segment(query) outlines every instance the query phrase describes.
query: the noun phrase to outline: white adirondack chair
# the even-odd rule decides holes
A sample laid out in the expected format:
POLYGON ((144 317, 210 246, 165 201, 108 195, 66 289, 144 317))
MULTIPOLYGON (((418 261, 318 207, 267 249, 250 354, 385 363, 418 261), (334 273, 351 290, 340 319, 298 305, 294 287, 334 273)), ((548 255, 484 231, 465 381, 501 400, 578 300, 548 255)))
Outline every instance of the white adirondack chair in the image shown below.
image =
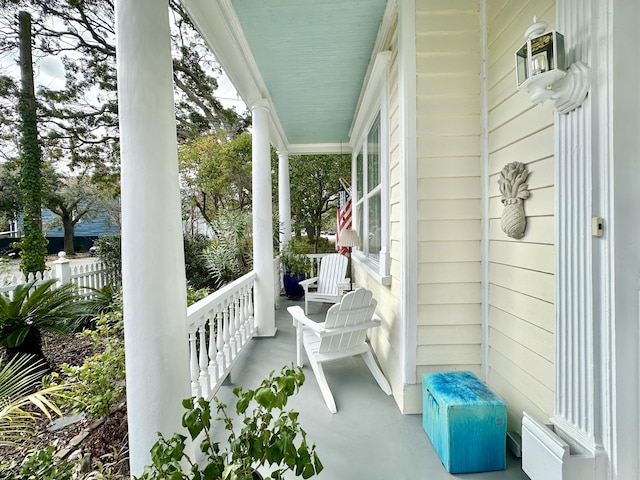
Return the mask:
POLYGON ((317 323, 307 317, 299 306, 289 307, 288 310, 297 329, 297 365, 303 367, 303 345, 327 406, 332 413, 337 413, 336 404, 326 379, 323 369, 323 363, 350 357, 356 355, 361 355, 380 387, 388 395, 392 394, 391 388, 375 359, 367 339, 367 332, 369 328, 375 328, 380 326, 381 322, 379 318, 375 316, 376 301, 369 290, 361 288, 344 296, 342 302, 329 308, 323 323, 317 323))
POLYGON ((303 287, 305 294, 305 313, 308 313, 308 306, 309 302, 337 303, 340 301, 340 293, 338 290, 338 282, 344 281, 348 263, 348 259, 343 255, 336 253, 325 256, 322 259, 319 268, 318 276, 300 281, 299 285, 303 287))

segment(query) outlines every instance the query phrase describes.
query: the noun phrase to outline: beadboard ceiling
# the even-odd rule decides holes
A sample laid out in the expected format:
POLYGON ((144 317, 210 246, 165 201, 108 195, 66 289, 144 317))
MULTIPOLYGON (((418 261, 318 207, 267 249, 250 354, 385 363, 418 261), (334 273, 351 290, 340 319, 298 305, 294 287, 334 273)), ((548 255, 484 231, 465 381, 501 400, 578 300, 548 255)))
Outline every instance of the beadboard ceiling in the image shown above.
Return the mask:
POLYGON ((241 96, 248 102, 255 93, 240 76, 239 62, 245 64, 245 71, 251 71, 258 89, 267 89, 261 94, 269 99, 286 145, 307 146, 311 149, 330 150, 349 142, 349 131, 388 0, 185 0, 190 14, 210 45, 241 96), (213 14, 203 5, 208 1, 220 4, 224 13, 224 26, 229 29, 227 34, 213 20, 199 17, 213 14), (240 47, 242 54, 233 54, 230 44, 240 47), (224 35, 232 37, 223 40, 224 35))

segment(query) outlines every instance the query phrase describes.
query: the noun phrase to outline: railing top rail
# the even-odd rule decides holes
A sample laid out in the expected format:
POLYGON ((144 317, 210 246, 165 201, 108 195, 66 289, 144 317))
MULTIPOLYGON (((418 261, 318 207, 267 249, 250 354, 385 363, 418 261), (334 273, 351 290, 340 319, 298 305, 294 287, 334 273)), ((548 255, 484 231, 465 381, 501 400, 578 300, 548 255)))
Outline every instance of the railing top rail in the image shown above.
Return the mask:
POLYGON ((330 253, 309 253, 311 254, 306 254, 308 257, 313 259, 322 258, 328 255, 330 255, 330 253))
POLYGON ((210 295, 200 300, 187 308, 187 324, 190 325, 201 315, 202 315, 208 311, 214 306, 223 303, 227 298, 231 297, 236 293, 256 279, 256 275, 255 271, 251 271, 238 279, 229 284, 226 285, 210 295))

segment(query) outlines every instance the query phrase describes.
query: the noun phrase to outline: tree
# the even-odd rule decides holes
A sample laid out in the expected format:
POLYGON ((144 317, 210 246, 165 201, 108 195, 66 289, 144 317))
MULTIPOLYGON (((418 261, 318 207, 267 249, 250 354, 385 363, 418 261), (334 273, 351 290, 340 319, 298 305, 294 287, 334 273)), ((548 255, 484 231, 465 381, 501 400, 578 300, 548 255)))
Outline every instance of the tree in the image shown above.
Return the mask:
POLYGON ((242 211, 251 208, 252 169, 251 156, 252 152, 251 135, 246 132, 235 138, 229 138, 224 132, 199 138, 182 146, 179 151, 179 161, 182 184, 183 206, 194 206, 210 226, 219 211, 242 211))
POLYGON ((334 212, 337 207, 337 197, 339 177, 350 177, 351 155, 319 155, 293 156, 289 158, 292 221, 296 230, 306 229, 310 242, 316 243, 323 224, 323 215, 329 212, 334 212))
MULTIPOLYGON (((19 164, 15 161, 0 164, 0 221, 4 224, 13 220, 22 212, 23 204, 19 184, 19 164)), ((0 230, 4 229, 0 226, 0 230)))
MULTIPOLYGON (((71 166, 90 165, 102 170, 105 175, 117 175, 119 153, 115 50, 114 5, 112 0, 5 0, 0 3, 0 54, 16 51, 18 38, 15 26, 15 12, 19 9, 28 9, 34 13, 34 36, 37 40, 34 56, 38 59, 60 58, 65 76, 64 88, 40 87, 39 92, 39 120, 45 145, 51 157, 63 159, 71 166)), ((245 130, 251 120, 232 109, 224 108, 216 97, 217 81, 216 76, 222 72, 178 0, 169 0, 169 6, 173 21, 174 78, 176 90, 176 112, 179 138, 188 139, 223 128, 233 137, 245 130)), ((15 81, 9 73, 0 77, 0 94, 4 99, 4 109, 0 109, 0 141, 11 144, 11 129, 15 122, 11 107, 16 94, 15 81)))
POLYGON ((23 208, 24 236, 20 244, 21 268, 25 273, 45 271, 46 248, 47 242, 42 233, 41 226, 42 183, 41 176, 42 154, 38 138, 36 111, 31 48, 31 18, 27 12, 20 12, 20 59, 22 79, 22 85, 18 105, 18 109, 21 120, 21 129, 20 148, 22 153, 20 177, 20 188, 23 194, 23 208))
POLYGON ((64 251, 69 255, 73 255, 75 251, 74 246, 74 235, 75 225, 82 219, 88 220, 96 217, 100 212, 100 207, 104 202, 100 202, 100 193, 87 174, 75 176, 64 177, 50 169, 48 177, 49 184, 44 197, 44 205, 53 213, 58 216, 63 228, 64 242, 64 251))

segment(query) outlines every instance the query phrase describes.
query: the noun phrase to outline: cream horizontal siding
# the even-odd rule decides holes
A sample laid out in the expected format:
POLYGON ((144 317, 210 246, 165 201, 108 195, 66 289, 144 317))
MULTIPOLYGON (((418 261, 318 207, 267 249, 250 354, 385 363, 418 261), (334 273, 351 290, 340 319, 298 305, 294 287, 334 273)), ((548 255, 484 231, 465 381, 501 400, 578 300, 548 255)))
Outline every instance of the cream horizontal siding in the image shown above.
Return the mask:
POLYGON ((554 169, 554 142, 553 111, 549 105, 537 106, 531 104, 526 94, 515 89, 514 53, 524 41, 523 34, 535 15, 553 25, 556 4, 548 0, 513 2, 502 0, 487 0, 487 43, 488 47, 487 70, 488 186, 487 196, 488 206, 488 309, 488 384, 507 402, 509 409, 509 429, 520 430, 522 411, 526 410, 544 420, 553 415, 554 383, 554 169), (531 195, 524 203, 527 226, 524 237, 518 240, 507 237, 502 231, 500 223, 503 207, 497 181, 503 166, 514 161, 525 163, 530 173, 528 183, 531 195))
POLYGON ((481 318, 481 203, 482 191, 480 155, 481 118, 480 113, 480 34, 479 1, 416 0, 416 57, 417 206, 418 257, 417 261, 418 299, 417 374, 439 370, 470 370, 480 374, 482 335, 481 318))

